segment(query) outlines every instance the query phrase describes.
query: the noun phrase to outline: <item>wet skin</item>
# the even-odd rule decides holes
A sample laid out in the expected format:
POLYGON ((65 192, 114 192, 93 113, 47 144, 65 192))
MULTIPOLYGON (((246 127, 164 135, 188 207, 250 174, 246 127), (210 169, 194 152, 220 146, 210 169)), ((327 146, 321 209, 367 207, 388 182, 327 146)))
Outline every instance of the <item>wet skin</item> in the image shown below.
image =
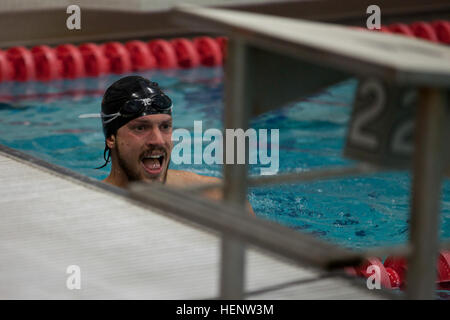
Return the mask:
MULTIPOLYGON (((129 182, 137 181, 158 182, 177 187, 191 185, 209 183, 219 183, 220 179, 213 177, 209 177, 186 171, 168 169, 173 143, 171 139, 172 135, 172 116, 165 114, 157 114, 140 117, 135 119, 118 129, 117 133, 107 138, 106 142, 111 151, 111 172, 104 182, 120 187, 126 188, 129 182)), ((207 191, 203 195, 215 200, 222 200, 222 193, 220 189, 215 189, 207 191)), ((253 210, 247 201, 247 206, 250 212, 254 215, 253 210)))
POLYGON ((172 116, 164 114, 157 114, 140 117, 129 122, 125 125, 118 129, 117 133, 107 138, 106 142, 111 151, 112 166, 110 174, 104 181, 122 187, 126 187, 129 182, 142 180, 145 181, 154 181, 165 182, 173 143, 171 140, 172 132, 172 116), (159 158, 150 158, 159 156, 159 158))

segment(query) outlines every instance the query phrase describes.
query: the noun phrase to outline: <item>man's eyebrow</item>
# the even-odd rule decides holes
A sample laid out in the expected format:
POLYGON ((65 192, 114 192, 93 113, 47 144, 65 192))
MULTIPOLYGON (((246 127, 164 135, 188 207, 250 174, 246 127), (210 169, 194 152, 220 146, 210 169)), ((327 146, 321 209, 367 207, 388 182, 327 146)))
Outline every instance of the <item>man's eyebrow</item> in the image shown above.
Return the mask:
POLYGON ((168 119, 160 121, 153 121, 142 119, 135 119, 129 122, 130 125, 154 124, 160 123, 158 124, 165 123, 172 123, 172 119, 168 119))
POLYGON ((129 122, 130 125, 141 124, 150 124, 153 122, 146 120, 140 119, 136 119, 129 122))

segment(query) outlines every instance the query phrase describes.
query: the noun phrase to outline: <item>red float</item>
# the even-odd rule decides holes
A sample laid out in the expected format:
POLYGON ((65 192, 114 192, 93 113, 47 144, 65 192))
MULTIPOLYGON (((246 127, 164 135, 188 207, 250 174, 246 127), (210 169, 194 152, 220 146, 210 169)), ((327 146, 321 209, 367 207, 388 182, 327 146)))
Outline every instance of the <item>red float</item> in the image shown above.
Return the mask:
POLYGON ((178 64, 181 68, 190 68, 198 66, 200 63, 200 58, 195 47, 192 42, 187 39, 183 38, 178 38, 171 41, 171 43, 176 53, 178 64))
POLYGON ((12 66, 7 58, 6 54, 4 51, 0 50, 0 82, 4 81, 8 81, 13 79, 13 70, 12 66))
POLYGON ((79 46, 80 51, 83 59, 86 75, 94 77, 99 76, 105 74, 109 72, 109 62, 105 56, 100 46, 96 44, 92 43, 86 43, 79 46))
POLYGON ((362 263, 360 267, 357 268, 357 273, 367 278, 373 275, 367 272, 367 268, 372 265, 379 267, 381 279, 380 280, 382 286, 389 289, 392 288, 392 287, 389 275, 384 266, 378 258, 368 258, 362 263))
POLYGON ((61 63, 58 59, 56 54, 54 50, 48 46, 44 45, 32 48, 31 52, 33 56, 35 65, 36 73, 36 79, 43 81, 48 81, 60 78, 61 77, 62 67, 61 63))
POLYGON ((200 57, 201 64, 207 66, 216 66, 222 64, 222 55, 221 50, 218 43, 212 38, 208 37, 199 37, 194 39, 194 44, 200 57))
POLYGON ((384 264, 385 268, 388 268, 394 270, 398 274, 400 281, 400 287, 402 287, 405 285, 407 266, 407 262, 405 258, 399 257, 389 257, 385 260, 384 264))
POLYGON ((160 39, 149 41, 148 45, 157 62, 159 68, 164 69, 173 68, 177 68, 178 66, 176 53, 172 45, 168 41, 160 39))
POLYGON ((446 44, 450 44, 450 22, 446 21, 436 21, 432 23, 432 26, 435 31, 437 37, 439 41, 446 44))
POLYGON ((225 60, 227 55, 227 51, 228 39, 225 37, 217 37, 216 40, 221 50, 222 55, 223 59, 224 60, 225 60))
POLYGON ((64 44, 59 46, 55 49, 57 57, 61 61, 62 67, 62 77, 65 78, 75 79, 76 78, 84 77, 85 75, 84 63, 82 55, 79 49, 75 46, 71 44, 64 44))
POLYGON ((439 42, 439 41, 436 34, 434 29, 430 24, 423 22, 416 22, 410 25, 410 27, 415 36, 421 38, 434 42, 439 42))
POLYGON ((103 52, 106 57, 109 61, 110 71, 117 74, 126 73, 132 71, 132 63, 128 51, 124 45, 118 42, 110 42, 102 45, 103 52))
POLYGON ((367 258, 363 263, 356 267, 347 267, 344 269, 346 273, 350 275, 354 275, 363 277, 368 278, 374 274, 368 272, 367 268, 372 265, 379 267, 380 272, 380 280, 381 286, 388 289, 395 288, 399 287, 400 283, 400 279, 398 275, 395 271, 391 269, 387 270, 378 258, 367 258))
POLYGON ((20 81, 29 81, 35 79, 35 69, 34 60, 32 55, 30 51, 24 47, 14 47, 7 50, 6 55, 12 66, 13 72, 13 80, 20 81))
POLYGON ((407 24, 398 23, 397 24, 393 24, 389 26, 389 30, 393 33, 401 34, 406 36, 413 37, 414 37, 414 34, 407 24))
POLYGON ((450 281, 450 251, 442 251, 440 254, 438 262, 438 277, 439 277, 438 281, 441 283, 449 283, 450 281))
MULTIPOLYGON (((404 287, 406 283, 407 264, 407 260, 402 257, 388 257, 384 263, 386 270, 390 269, 395 270, 399 277, 400 281, 400 287, 404 287)), ((439 256, 437 266, 438 276, 437 283, 450 283, 450 251, 442 251, 439 256)))
POLYGON ((134 41, 130 41, 125 44, 126 49, 127 49, 131 59, 132 65, 133 70, 141 71, 142 70, 147 70, 155 68, 157 65, 155 57, 152 54, 145 42, 135 40, 134 41))
POLYGON ((385 269, 387 273, 388 273, 391 286, 391 288, 400 288, 401 286, 401 279, 397 272, 394 270, 388 267, 386 268, 385 269))
MULTIPOLYGON (((44 45, 35 47, 31 50, 21 47, 14 47, 4 52, 0 50, 0 82, 9 80, 26 81, 37 79, 43 81, 61 78, 78 78, 86 75, 96 77, 110 72, 117 73, 126 73, 133 70, 142 71, 158 67, 162 69, 177 68, 192 68, 199 65, 210 66, 216 66, 221 65, 226 57, 228 41, 226 37, 213 38, 204 36, 195 38, 191 41, 185 38, 178 38, 168 41, 161 39, 156 39, 147 43, 136 40, 128 42, 124 45, 118 42, 111 42, 101 45, 90 43, 81 44, 78 48, 70 44, 61 45, 53 49, 44 45)), ((450 21, 435 21, 431 23, 419 21, 409 25, 398 23, 387 26, 382 26, 374 31, 401 34, 412 37, 419 37, 434 42, 450 44, 450 21)), ((404 273, 398 265, 390 269, 394 271, 389 271, 390 266, 385 266, 394 283, 396 278, 395 272, 404 284, 404 273)), ((388 264, 392 262, 389 257, 388 264)), ((353 27, 359 29, 364 28, 353 27)))

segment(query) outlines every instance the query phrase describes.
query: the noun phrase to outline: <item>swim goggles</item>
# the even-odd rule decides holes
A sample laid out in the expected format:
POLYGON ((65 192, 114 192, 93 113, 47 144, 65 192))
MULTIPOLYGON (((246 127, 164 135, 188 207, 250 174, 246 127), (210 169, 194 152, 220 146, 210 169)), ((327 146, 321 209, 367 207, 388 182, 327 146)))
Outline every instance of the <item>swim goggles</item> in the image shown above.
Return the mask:
POLYGON ((135 117, 142 114, 142 116, 149 114, 157 114, 162 113, 167 114, 171 114, 172 104, 171 99, 167 96, 163 94, 159 94, 149 98, 135 99, 129 100, 120 108, 119 112, 111 114, 106 114, 102 112, 101 113, 102 120, 103 124, 109 123, 119 117, 128 118, 135 117))

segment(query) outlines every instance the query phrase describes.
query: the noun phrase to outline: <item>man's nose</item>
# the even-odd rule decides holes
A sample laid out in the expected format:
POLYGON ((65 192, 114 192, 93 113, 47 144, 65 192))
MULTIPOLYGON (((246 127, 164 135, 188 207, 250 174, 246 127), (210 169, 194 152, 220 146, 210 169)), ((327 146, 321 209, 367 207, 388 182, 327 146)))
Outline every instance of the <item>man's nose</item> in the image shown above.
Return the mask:
POLYGON ((165 142, 161 131, 158 127, 154 127, 150 130, 149 131, 147 136, 146 143, 149 145, 164 145, 164 141, 165 142))

